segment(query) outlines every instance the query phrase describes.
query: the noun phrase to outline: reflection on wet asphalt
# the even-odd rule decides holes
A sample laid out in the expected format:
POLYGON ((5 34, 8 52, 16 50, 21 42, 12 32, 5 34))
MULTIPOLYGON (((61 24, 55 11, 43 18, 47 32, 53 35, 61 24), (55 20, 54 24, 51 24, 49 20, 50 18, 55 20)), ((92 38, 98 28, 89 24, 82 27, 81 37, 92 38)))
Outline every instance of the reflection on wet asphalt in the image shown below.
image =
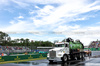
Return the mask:
MULTIPOLYGON (((0 66, 100 66, 100 58, 91 58, 87 57, 83 60, 79 60, 77 61, 75 60, 64 63, 62 62, 55 62, 51 64, 50 62, 49 64, 49 61, 45 59, 46 60, 38 60, 34 61, 22 62, 14 63, 4 64, 0 64, 0 66)), ((94 52, 92 53, 93 55, 93 56, 98 54, 96 53, 98 53, 99 56, 100 54, 100 52, 94 52)))

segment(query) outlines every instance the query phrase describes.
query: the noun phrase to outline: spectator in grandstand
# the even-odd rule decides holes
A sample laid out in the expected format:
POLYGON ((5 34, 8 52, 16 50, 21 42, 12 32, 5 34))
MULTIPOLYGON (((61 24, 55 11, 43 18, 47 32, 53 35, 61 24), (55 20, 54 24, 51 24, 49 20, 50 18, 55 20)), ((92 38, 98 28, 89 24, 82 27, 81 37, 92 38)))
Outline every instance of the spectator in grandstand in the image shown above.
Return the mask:
POLYGON ((1 56, 4 56, 4 53, 1 53, 1 56))
POLYGON ((28 55, 27 51, 26 53, 25 51, 25 55, 28 55))
POLYGON ((98 44, 98 47, 100 47, 100 44, 98 44))

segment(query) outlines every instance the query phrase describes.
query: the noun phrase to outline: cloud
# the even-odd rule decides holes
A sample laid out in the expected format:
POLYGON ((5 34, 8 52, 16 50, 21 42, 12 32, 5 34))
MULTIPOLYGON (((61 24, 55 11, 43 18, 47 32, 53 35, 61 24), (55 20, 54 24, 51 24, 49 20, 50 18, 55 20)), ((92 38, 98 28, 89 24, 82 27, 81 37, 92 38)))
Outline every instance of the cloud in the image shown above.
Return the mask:
POLYGON ((35 6, 35 8, 40 9, 38 6, 35 6))
POLYGON ((29 6, 29 4, 24 2, 23 0, 22 2, 20 1, 12 0, 13 3, 15 3, 21 7, 25 8, 25 7, 29 6))
MULTIPOLYGON (((46 17, 48 17, 52 12, 54 8, 54 7, 50 5, 46 5, 43 9, 38 9, 40 10, 36 11, 37 15, 36 17, 33 17, 34 24, 37 26, 40 26, 38 25, 42 26, 44 23, 44 25, 48 23, 49 22, 46 22, 47 21, 46 17), (46 19, 46 21, 44 20, 46 19), (38 19, 39 18, 41 19, 38 19)), ((30 12, 33 13, 35 12, 30 12)), ((52 17, 51 19, 53 20, 52 17)), ((32 17, 31 16, 31 18, 32 18, 32 17)))
POLYGON ((22 16, 17 17, 20 19, 21 19, 25 18, 22 16))
POLYGON ((100 24, 100 22, 95 23, 98 24, 100 24))
POLYGON ((1 31, 8 32, 17 32, 15 33, 21 32, 25 32, 29 30, 34 30, 34 28, 33 23, 32 23, 25 21, 19 20, 17 21, 13 21, 9 22, 11 23, 11 25, 1 28, 0 29, 1 31))
POLYGON ((60 27, 59 25, 57 29, 54 29, 54 31, 70 31, 75 30, 80 28, 80 25, 68 26, 70 25, 60 25, 60 27))
POLYGON ((9 5, 9 0, 0 0, 0 5, 9 5))
POLYGON ((13 21, 8 22, 11 24, 15 24, 15 22, 13 21))
POLYGON ((9 7, 13 7, 18 8, 18 7, 25 8, 29 6, 30 6, 27 2, 25 3, 24 1, 16 0, 18 1, 14 0, 0 0, 0 8, 3 8, 1 9, 5 8, 9 8, 12 9, 9 7))
MULTIPOLYGON (((25 2, 37 4, 59 4, 64 3, 69 0, 27 0, 29 1, 25 0, 24 0, 25 2)), ((22 1, 23 0, 21 0, 21 1, 22 1)))
POLYGON ((59 5, 61 6, 56 7, 52 6, 48 5, 50 6, 46 5, 43 9, 39 9, 38 11, 34 12, 36 11, 33 12, 38 14, 37 15, 36 17, 33 17, 34 24, 39 27, 42 26, 47 25, 51 25, 51 26, 55 25, 55 26, 60 26, 61 23, 62 24, 67 23, 72 21, 85 20, 88 18, 90 18, 90 16, 85 14, 85 12, 86 13, 96 10, 100 10, 100 5, 95 5, 99 3, 99 1, 96 1, 92 3, 88 4, 83 1, 84 0, 81 1, 77 0, 79 1, 70 0, 72 1, 64 2, 66 3, 59 5), (82 15, 80 14, 84 14, 86 15, 82 15), (80 18, 80 15, 82 16, 80 18), (36 19, 39 18, 41 19, 36 19), (55 24, 60 24, 58 25, 55 24))
POLYGON ((53 40, 52 37, 47 37, 47 40, 50 40, 54 43, 55 40, 58 40, 60 42, 64 39, 66 38, 62 37, 53 37, 53 40))

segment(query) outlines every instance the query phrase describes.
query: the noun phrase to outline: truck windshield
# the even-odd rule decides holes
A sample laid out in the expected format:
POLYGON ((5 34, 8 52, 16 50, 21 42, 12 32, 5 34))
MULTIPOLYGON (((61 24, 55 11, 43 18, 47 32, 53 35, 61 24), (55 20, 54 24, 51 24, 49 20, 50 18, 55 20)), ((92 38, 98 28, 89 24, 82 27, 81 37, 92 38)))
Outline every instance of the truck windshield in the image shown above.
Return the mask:
POLYGON ((55 45, 55 47, 65 47, 65 45, 63 44, 59 44, 55 45))

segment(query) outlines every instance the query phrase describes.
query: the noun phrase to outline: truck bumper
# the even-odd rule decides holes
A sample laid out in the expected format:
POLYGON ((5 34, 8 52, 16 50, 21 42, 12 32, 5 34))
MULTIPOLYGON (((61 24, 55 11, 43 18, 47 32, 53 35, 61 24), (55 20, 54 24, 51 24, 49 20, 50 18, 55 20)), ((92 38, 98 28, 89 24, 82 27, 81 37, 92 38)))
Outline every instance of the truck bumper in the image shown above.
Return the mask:
POLYGON ((47 60, 59 61, 63 61, 61 59, 61 57, 54 57, 56 58, 47 57, 47 60))

